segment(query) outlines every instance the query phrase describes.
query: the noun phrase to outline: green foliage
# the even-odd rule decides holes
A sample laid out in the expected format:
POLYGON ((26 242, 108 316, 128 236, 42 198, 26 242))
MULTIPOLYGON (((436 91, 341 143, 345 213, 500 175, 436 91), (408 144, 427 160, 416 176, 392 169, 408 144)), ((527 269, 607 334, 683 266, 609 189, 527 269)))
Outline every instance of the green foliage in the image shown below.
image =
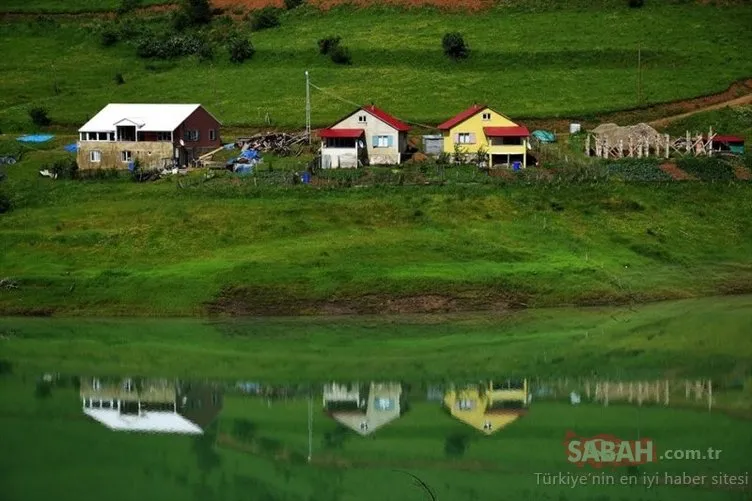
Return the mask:
POLYGON ((125 83, 124 77, 123 77, 122 73, 119 72, 115 74, 114 79, 114 80, 117 85, 121 85, 125 83))
POLYGON ((137 55, 142 58, 149 59, 173 59, 189 55, 196 54, 203 48, 203 41, 198 37, 194 35, 175 35, 164 38, 155 36, 145 37, 139 40, 137 47, 137 55))
POLYGON ((51 125, 52 122, 48 115, 49 112, 47 108, 43 107, 35 107, 30 109, 28 113, 31 120, 33 124, 39 127, 45 127, 51 125))
POLYGON ((117 30, 111 25, 106 25, 100 34, 100 44, 104 47, 109 47, 115 45, 119 39, 119 35, 117 30))
POLYGON ((59 179, 73 179, 77 177, 78 167, 76 160, 73 158, 68 157, 56 161, 44 167, 59 179))
POLYGON ((708 158, 704 157, 687 157, 680 159, 677 163, 678 167, 688 173, 704 181, 714 182, 719 181, 734 181, 736 178, 733 166, 723 159, 715 157, 708 158))
POLYGON ((352 65, 352 57, 349 49, 345 46, 338 44, 332 48, 329 53, 331 61, 339 65, 352 65))
POLYGON ((260 31, 266 29, 274 28, 280 26, 279 9, 274 7, 268 6, 254 12, 251 19, 251 27, 253 31, 260 31))
POLYGON ((125 14, 134 10, 140 6, 141 2, 140 0, 120 0, 120 4, 117 10, 118 14, 125 14))
POLYGON ((181 9, 187 16, 190 25, 196 26, 208 24, 212 18, 212 9, 209 0, 184 0, 181 9))
POLYGON ((215 53, 214 48, 211 44, 207 42, 203 42, 197 51, 197 55, 200 61, 210 61, 214 59, 215 53))
POLYGON ((230 57, 230 61, 234 63, 239 64, 250 58, 254 55, 255 51, 252 44, 248 38, 240 35, 236 35, 229 40, 227 46, 230 57))
POLYGON ((660 169, 660 160, 652 159, 626 158, 607 163, 608 174, 618 177, 627 182, 673 182, 671 176, 660 169))
POLYGON ((286 9, 288 10, 292 10, 300 6, 304 3, 304 0, 284 0, 284 4, 286 9))
POLYGON ((334 430, 325 432, 323 436, 322 444, 325 449, 333 450, 342 449, 343 446, 350 434, 349 430, 343 426, 338 424, 334 430))
POLYGON ((341 36, 328 36, 318 41, 319 53, 323 55, 328 55, 332 49, 338 46, 341 40, 341 36))
POLYGON ((466 44, 463 35, 458 32, 450 32, 445 34, 442 39, 442 46, 444 54, 448 57, 456 61, 458 60, 465 59, 469 56, 469 48, 466 44))
POLYGON ((35 395, 37 398, 44 399, 49 398, 51 395, 52 386, 51 382, 44 380, 38 380, 35 389, 35 395))
POLYGON ((233 429, 232 433, 234 437, 243 442, 250 442, 254 438, 256 434, 257 428, 256 424, 249 420, 244 418, 235 419, 233 423, 233 429))
POLYGON ((12 202, 10 196, 2 190, 0 190, 0 215, 9 212, 12 208, 12 202))
POLYGON ((630 8, 640 8, 644 6, 644 0, 628 0, 628 4, 630 8))

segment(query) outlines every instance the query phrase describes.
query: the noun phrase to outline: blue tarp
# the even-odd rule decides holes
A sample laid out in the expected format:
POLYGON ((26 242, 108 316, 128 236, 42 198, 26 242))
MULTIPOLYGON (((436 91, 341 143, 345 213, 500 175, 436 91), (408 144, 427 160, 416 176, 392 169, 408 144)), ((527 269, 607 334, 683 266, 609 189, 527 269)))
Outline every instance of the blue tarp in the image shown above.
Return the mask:
POLYGON ((75 143, 71 143, 73 144, 66 145, 63 149, 68 152, 71 153, 76 153, 77 151, 77 144, 75 143))
POLYGON ((554 133, 548 131, 542 130, 536 130, 532 132, 532 136, 539 140, 540 142, 545 143, 551 143, 555 142, 556 138, 554 133))
POLYGON ((249 175, 253 173, 254 165, 252 164, 236 164, 235 167, 234 172, 238 174, 245 175, 249 175))
POLYGON ((40 143, 48 141, 54 137, 54 135, 46 134, 37 134, 33 135, 29 135, 21 136, 16 139, 21 142, 34 143, 40 143))
POLYGON ((239 159, 240 158, 244 158, 250 160, 260 159, 262 157, 261 156, 257 150, 249 149, 248 150, 241 152, 239 159))

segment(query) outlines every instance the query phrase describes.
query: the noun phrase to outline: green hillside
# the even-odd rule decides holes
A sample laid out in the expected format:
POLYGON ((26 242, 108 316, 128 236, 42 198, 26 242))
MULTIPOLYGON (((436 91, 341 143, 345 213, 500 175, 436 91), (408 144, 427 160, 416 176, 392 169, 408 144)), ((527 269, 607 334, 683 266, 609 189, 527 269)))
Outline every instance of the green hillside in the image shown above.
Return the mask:
POLYGON ((0 81, 0 129, 29 130, 28 108, 38 104, 49 108, 54 123, 77 126, 109 101, 202 102, 227 124, 301 127, 304 121, 304 71, 310 69, 313 83, 331 94, 313 91, 313 122, 324 126, 353 107, 337 98, 357 103, 375 102, 402 118, 421 123, 437 124, 475 101, 488 102, 514 117, 579 116, 637 106, 637 48, 641 48, 643 79, 643 104, 686 98, 723 90, 733 81, 752 75, 752 63, 746 53, 752 39, 752 8, 740 4, 722 7, 682 3, 649 2, 643 9, 628 9, 625 2, 605 2, 607 6, 548 9, 498 8, 479 14, 450 13, 433 10, 365 9, 339 8, 324 12, 305 7, 281 14, 281 27, 251 33, 249 22, 218 16, 201 36, 215 49, 214 61, 200 61, 194 56, 165 61, 138 59, 135 47, 146 32, 167 36, 171 31, 168 15, 110 21, 98 18, 6 18, 0 25, 0 50, 3 54, 3 77, 0 81), (339 35, 352 54, 353 65, 340 67, 318 53, 316 40, 329 35, 339 35), (253 58, 240 65, 230 63, 224 40, 233 30, 249 36, 256 50, 253 58), (472 52, 469 60, 453 62, 442 54, 441 37, 448 31, 462 32, 472 52), (111 24, 122 33, 114 47, 101 47, 100 31, 111 24), (117 86, 114 74, 121 73, 126 83, 117 86))

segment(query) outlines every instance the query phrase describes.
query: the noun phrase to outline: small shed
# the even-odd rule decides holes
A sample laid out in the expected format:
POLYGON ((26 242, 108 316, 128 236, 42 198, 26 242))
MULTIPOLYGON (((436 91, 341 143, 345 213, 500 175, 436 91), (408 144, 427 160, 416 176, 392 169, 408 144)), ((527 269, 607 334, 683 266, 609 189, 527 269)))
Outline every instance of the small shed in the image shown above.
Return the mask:
POLYGON ((443 153, 443 135, 423 135, 422 138, 423 152, 427 155, 435 155, 437 156, 443 153))
POLYGON ((716 135, 713 139, 713 151, 721 153, 744 154, 745 149, 744 147, 745 143, 744 138, 738 136, 728 135, 716 135))

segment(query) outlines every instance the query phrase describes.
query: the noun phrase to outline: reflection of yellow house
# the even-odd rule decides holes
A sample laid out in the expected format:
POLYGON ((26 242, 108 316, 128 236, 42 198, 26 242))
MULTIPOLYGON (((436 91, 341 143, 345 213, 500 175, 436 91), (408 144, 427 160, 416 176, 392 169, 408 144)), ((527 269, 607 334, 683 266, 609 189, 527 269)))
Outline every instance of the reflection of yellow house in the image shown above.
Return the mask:
POLYGON ((358 384, 347 385, 343 384, 333 384, 325 386, 323 398, 324 409, 331 417, 343 425, 362 435, 367 435, 396 419, 400 417, 402 410, 401 402, 402 390, 401 383, 378 383, 372 382, 368 387, 367 391, 358 384))
POLYGON ((474 105, 438 126, 442 132, 443 140, 443 148, 446 153, 453 154, 457 149, 464 154, 474 156, 480 151, 485 152, 484 157, 489 166, 504 164, 511 165, 517 161, 522 168, 526 167, 526 153, 528 149, 528 142, 529 132, 527 128, 515 123, 507 117, 484 105, 474 105))
POLYGON ((458 389, 452 389, 446 392, 444 399, 444 404, 453 417, 467 424, 488 435, 493 433, 513 422, 527 412, 528 398, 528 387, 527 380, 518 381, 490 382, 458 389))

